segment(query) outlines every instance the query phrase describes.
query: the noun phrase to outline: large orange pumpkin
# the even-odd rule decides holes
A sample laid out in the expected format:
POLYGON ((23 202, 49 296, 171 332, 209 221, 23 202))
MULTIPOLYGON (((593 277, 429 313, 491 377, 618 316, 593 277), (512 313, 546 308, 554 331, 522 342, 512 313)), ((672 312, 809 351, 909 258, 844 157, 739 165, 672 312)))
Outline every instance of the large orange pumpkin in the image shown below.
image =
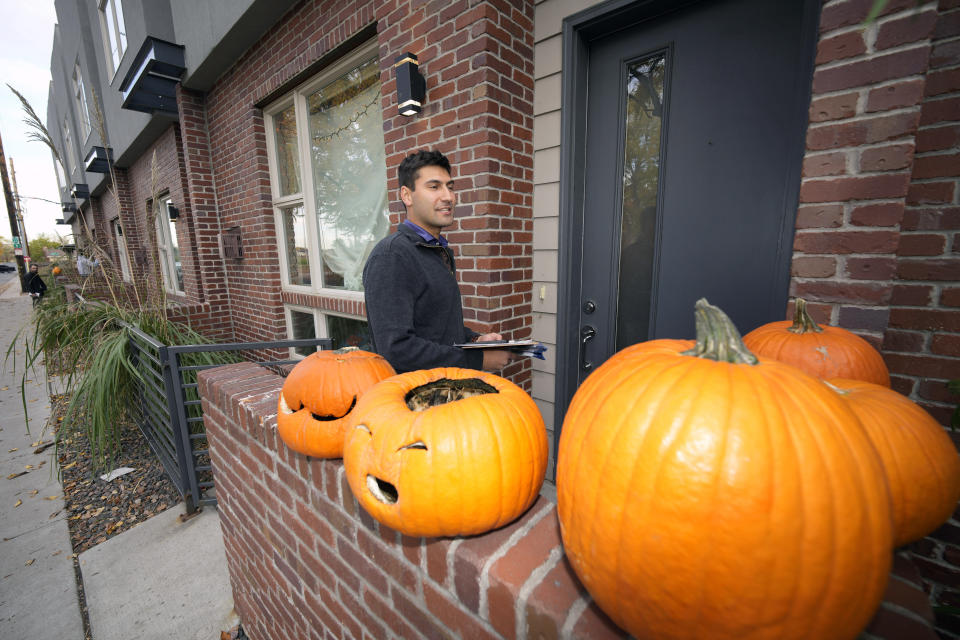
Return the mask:
POLYGON ((54 266, 51 271, 53 275, 60 275, 62 271, 62 269, 58 266, 54 266))
POLYGON ((882 459, 891 493, 894 524, 894 545, 900 546, 926 536, 947 520, 954 511, 960 498, 960 457, 954 444, 943 428, 922 408, 903 395, 881 386, 857 380, 834 379, 829 381, 860 419, 882 459))
POLYGON ((817 324, 806 310, 806 301, 796 297, 794 320, 772 322, 755 329, 743 337, 744 344, 755 354, 775 359, 796 366, 809 374, 822 379, 837 378, 849 378, 862 380, 890 387, 889 371, 881 356, 866 340, 843 328, 817 324))
POLYGON ((506 525, 527 510, 538 496, 545 474, 547 461, 547 438, 543 421, 533 400, 518 386, 499 376, 469 369, 441 368, 403 373, 378 384, 363 395, 354 412, 354 427, 347 436, 343 455, 347 480, 360 505, 378 521, 409 536, 446 536, 478 534, 506 525))
POLYGON ((362 394, 379 381, 396 373, 382 356, 350 347, 334 351, 318 351, 307 357, 296 365, 285 380, 278 403, 278 433, 287 446, 303 454, 320 458, 336 458, 342 456, 344 435, 349 427, 350 414, 362 394))
POLYGON ((558 512, 565 551, 574 570, 599 606, 620 626, 639 639, 853 639, 869 621, 882 598, 892 558, 890 501, 880 461, 860 423, 843 401, 819 381, 786 364, 754 356, 744 348, 734 326, 721 311, 701 300, 697 304, 697 341, 655 340, 620 350, 586 379, 574 396, 562 426, 557 473, 558 512))

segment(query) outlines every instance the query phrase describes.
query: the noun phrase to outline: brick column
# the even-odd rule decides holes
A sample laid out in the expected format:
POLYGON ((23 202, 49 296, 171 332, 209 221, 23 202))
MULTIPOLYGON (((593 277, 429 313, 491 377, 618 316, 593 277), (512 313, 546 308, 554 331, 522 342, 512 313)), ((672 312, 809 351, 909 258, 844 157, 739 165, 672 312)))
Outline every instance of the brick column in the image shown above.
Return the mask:
MULTIPOLYGON (((408 2, 401 11, 384 2, 378 10, 382 59, 408 51, 417 53, 428 86, 425 110, 414 119, 396 115, 396 87, 392 69, 382 77, 386 151, 390 192, 399 189, 394 169, 406 155, 418 149, 438 149, 451 159, 459 198, 455 225, 445 231, 456 252, 466 322, 478 331, 498 331, 508 338, 523 339, 532 336, 533 134, 533 1, 500 3, 459 1, 445 4, 436 12, 430 3, 408 2)), ((529 391, 531 374, 527 359, 507 367, 505 375, 529 391)), ((402 218, 403 206, 393 197, 391 221, 398 223, 402 218)))
POLYGON ((889 319, 900 231, 909 184, 926 71, 930 53, 930 36, 937 12, 931 4, 917 10, 914 0, 892 0, 879 19, 866 29, 861 26, 872 3, 866 0, 833 0, 825 3, 822 11, 808 133, 794 247, 791 295, 807 298, 817 319, 857 331, 879 348, 889 319))
POLYGON ((188 199, 194 234, 196 263, 193 268, 195 276, 199 279, 200 300, 208 309, 207 322, 203 323, 202 331, 209 336, 223 340, 232 340, 234 335, 225 267, 219 248, 220 221, 215 190, 215 180, 206 123, 204 95, 177 85, 177 100, 179 112, 179 151, 182 155, 179 165, 181 181, 184 185, 184 195, 188 199))

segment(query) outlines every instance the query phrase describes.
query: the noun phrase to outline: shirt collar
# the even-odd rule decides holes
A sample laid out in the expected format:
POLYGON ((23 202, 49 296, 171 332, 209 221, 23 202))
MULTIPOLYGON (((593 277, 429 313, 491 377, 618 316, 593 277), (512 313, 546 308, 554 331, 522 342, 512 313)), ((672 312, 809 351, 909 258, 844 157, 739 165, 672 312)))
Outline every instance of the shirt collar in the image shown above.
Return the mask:
POLYGON ((427 244, 436 245, 447 247, 448 243, 447 239, 441 234, 438 239, 421 227, 408 219, 404 219, 403 223, 415 231, 427 244))

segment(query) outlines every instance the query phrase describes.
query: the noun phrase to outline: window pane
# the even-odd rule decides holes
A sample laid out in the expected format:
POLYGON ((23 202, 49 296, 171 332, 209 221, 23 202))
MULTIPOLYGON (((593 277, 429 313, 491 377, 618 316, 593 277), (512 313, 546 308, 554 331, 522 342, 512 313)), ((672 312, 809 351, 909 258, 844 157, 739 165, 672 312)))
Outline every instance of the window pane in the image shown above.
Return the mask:
POLYGON ((620 349, 648 338, 654 243, 660 163, 661 130, 663 111, 665 55, 659 54, 629 65, 625 80, 627 89, 626 122, 620 264, 619 275, 616 349, 620 349))
POLYGON ((382 116, 380 106, 379 62, 374 58, 355 68, 308 97, 308 123, 315 203, 320 230, 320 252, 323 263, 323 286, 356 290, 362 290, 362 269, 366 259, 376 242, 385 236, 389 228, 382 116))
POLYGON ((333 315, 326 315, 327 335, 333 342, 333 348, 337 349, 349 346, 355 346, 362 350, 374 351, 368 325, 365 321, 333 315))
POLYGON ((302 205, 282 208, 283 232, 288 269, 289 284, 309 286, 311 282, 305 214, 302 205))
POLYGON ((277 169, 279 176, 279 195, 288 195, 300 192, 300 173, 295 110, 294 105, 277 114, 273 117, 276 146, 276 153, 277 169))
MULTIPOLYGON (((316 337, 314 318, 313 313, 304 312, 290 309, 290 313, 292 332, 293 332, 292 339, 308 339, 316 337)), ((316 351, 316 347, 298 347, 294 349, 297 354, 306 356, 316 351)))
POLYGON ((184 291, 183 280, 182 264, 180 254, 179 243, 177 235, 177 222, 173 220, 169 220, 169 216, 167 216, 169 224, 168 228, 170 244, 170 254, 172 262, 172 267, 175 272, 175 277, 176 291, 184 291))

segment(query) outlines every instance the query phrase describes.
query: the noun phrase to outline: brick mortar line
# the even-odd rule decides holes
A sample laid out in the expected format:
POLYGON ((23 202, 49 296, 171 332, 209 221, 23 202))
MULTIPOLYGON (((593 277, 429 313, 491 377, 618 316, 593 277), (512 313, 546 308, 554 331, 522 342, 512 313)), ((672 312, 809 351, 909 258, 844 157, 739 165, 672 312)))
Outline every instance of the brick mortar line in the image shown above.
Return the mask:
MULTIPOLYGON (((870 112, 858 112, 853 116, 841 119, 818 122, 810 122, 808 125, 808 131, 813 130, 819 130, 832 126, 836 126, 857 123, 868 120, 900 115, 909 115, 919 112, 922 105, 926 100, 922 99, 921 102, 914 105, 885 110, 870 112)), ((811 97, 811 103, 818 98, 827 97, 832 97, 825 94, 818 94, 811 97)), ((849 93, 854 91, 865 90, 864 88, 853 88, 838 93, 840 94, 849 93)), ((908 76, 902 79, 917 78, 921 78, 925 76, 908 76)))
POLYGON ((478 615, 485 620, 489 620, 489 604, 487 594, 490 587, 490 580, 489 571, 496 562, 507 554, 521 540, 526 537, 535 526, 548 514, 554 512, 548 505, 540 508, 540 512, 518 529, 492 554, 486 559, 480 573, 478 615))
POLYGON ((588 595, 579 594, 577 600, 572 604, 564 621, 560 629, 559 637, 564 638, 574 638, 573 629, 576 623, 587 609, 592 601, 592 597, 588 595))
POLYGON ((881 50, 870 50, 869 44, 867 51, 859 55, 819 64, 815 68, 814 75, 821 70, 828 71, 839 68, 846 65, 862 62, 870 62, 882 57, 927 48, 932 48, 932 40, 928 37, 881 50))
POLYGON ((544 563, 535 569, 524 583, 519 592, 515 616, 515 632, 517 640, 527 640, 526 606, 532 592, 560 562, 564 556, 563 545, 553 548, 544 563))

